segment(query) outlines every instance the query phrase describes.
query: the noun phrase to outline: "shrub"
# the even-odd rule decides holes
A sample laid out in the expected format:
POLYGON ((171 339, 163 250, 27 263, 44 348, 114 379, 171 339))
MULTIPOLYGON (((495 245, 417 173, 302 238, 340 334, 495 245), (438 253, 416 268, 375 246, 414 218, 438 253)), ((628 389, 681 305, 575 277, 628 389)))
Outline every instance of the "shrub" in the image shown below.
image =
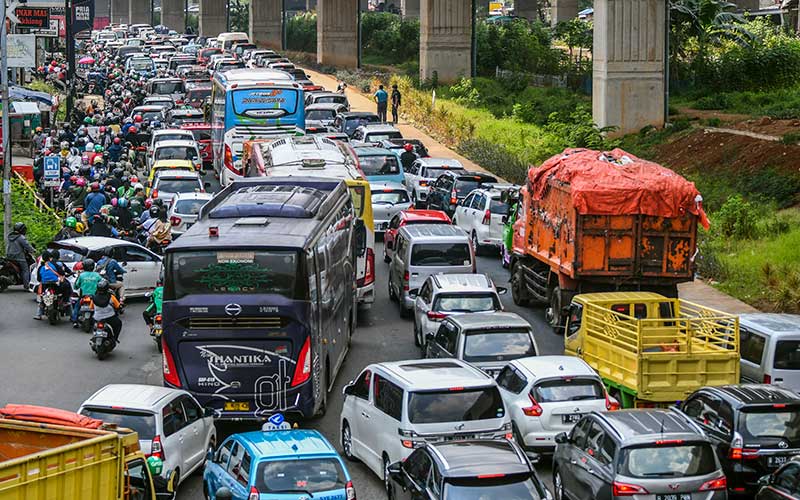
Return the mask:
POLYGON ((317 14, 310 12, 305 12, 289 18, 286 27, 287 32, 286 34, 288 49, 294 51, 315 53, 317 49, 317 14))
POLYGON ((725 237, 737 239, 751 239, 757 236, 757 226, 759 218, 758 213, 751 203, 744 200, 741 195, 736 194, 728 199, 722 206, 720 210, 715 214, 714 222, 715 226, 721 235, 725 237))
POLYGON ((511 182, 522 185, 525 181, 528 165, 524 163, 504 146, 490 142, 484 139, 476 138, 474 139, 468 139, 460 143, 457 148, 459 153, 470 159, 489 171, 511 182))
POLYGON ((389 13, 373 12, 362 14, 362 35, 363 53, 365 57, 369 56, 376 57, 384 64, 395 64, 417 59, 419 54, 419 40, 420 30, 419 19, 403 19, 398 16, 389 13))
POLYGON ((785 134, 781 138, 781 143, 788 145, 794 145, 800 143, 800 132, 790 132, 785 134))
POLYGON ((477 27, 477 74, 484 76, 494 76, 496 67, 513 71, 546 74, 561 74, 567 57, 561 50, 553 48, 551 36, 548 28, 538 21, 531 23, 524 20, 517 20, 506 24, 494 24, 480 23, 477 27))
MULTIPOLYGON (((34 203, 34 198, 30 191, 25 188, 21 181, 14 179, 12 182, 12 204, 13 210, 12 215, 13 223, 22 222, 26 224, 28 230, 27 237, 30 243, 38 250, 44 249, 49 242, 51 242, 59 227, 53 215, 42 211, 37 208, 34 203)), ((4 211, 2 206, 0 206, 0 228, 2 227, 3 213, 4 211)), ((5 252, 5 244, 0 251, 5 252)))

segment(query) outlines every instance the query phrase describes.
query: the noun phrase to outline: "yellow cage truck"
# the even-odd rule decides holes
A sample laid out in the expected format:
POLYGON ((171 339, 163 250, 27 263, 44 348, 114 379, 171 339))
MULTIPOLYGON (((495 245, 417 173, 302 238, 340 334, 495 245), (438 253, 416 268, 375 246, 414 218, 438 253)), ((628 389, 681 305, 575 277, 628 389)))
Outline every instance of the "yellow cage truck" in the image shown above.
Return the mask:
POLYGON ((159 500, 172 498, 171 485, 162 485, 163 480, 154 482, 144 454, 140 451, 137 433, 126 429, 86 428, 97 426, 84 417, 60 410, 20 405, 10 405, 0 410, 0 500, 62 500, 73 499, 102 500, 159 500))
POLYGON ((565 353, 581 357, 601 376, 613 397, 625 408, 640 407, 671 406, 701 387, 739 383, 740 366, 738 317, 703 307, 683 300, 670 298, 651 292, 611 292, 583 294, 574 297, 568 311, 565 333, 565 353))

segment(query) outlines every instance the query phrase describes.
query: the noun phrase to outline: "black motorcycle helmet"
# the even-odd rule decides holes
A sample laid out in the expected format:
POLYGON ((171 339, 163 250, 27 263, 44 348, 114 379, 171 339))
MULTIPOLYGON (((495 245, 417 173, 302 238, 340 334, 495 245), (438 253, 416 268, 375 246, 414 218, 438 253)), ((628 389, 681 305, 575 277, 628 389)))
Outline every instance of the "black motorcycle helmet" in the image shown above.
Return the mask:
POLYGON ((161 208, 164 208, 165 204, 164 200, 160 198, 157 198, 152 201, 153 206, 161 208))
POLYGON ((47 252, 49 252, 49 257, 51 261, 56 262, 60 259, 60 255, 58 250, 54 249, 51 249, 47 252))
POLYGON ((149 210, 150 216, 153 218, 158 218, 160 213, 160 208, 157 206, 153 205, 149 210))
POLYGON ((109 283, 107 280, 103 279, 99 281, 97 285, 96 292, 101 293, 107 293, 109 290, 109 283))
POLYGON ((113 169, 113 173, 112 171, 114 177, 119 179, 123 178, 124 172, 125 171, 121 168, 117 167, 113 169))
POLYGON ((130 178, 127 176, 123 175, 120 179, 120 180, 123 184, 127 184, 130 182, 130 178))
POLYGON ((13 227, 13 231, 19 234, 25 235, 27 232, 27 228, 25 224, 21 222, 16 222, 13 227))
POLYGON ((95 262, 92 258, 87 258, 83 260, 83 270, 86 271, 90 271, 88 272, 94 271, 95 267, 95 262))

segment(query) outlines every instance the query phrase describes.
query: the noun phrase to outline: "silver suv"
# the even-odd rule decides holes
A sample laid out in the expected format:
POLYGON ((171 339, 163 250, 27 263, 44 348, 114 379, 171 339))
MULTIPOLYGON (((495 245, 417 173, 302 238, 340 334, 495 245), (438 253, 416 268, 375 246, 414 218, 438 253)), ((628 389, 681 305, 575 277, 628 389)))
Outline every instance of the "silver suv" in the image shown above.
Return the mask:
POLYGON ((555 438, 557 444, 553 460, 553 485, 557 499, 599 498, 598 492, 603 492, 602 498, 635 498, 642 500, 725 500, 727 496, 727 482, 711 443, 697 424, 675 410, 650 409, 646 410, 624 410, 612 412, 592 412, 581 419, 569 433, 558 434, 555 438))

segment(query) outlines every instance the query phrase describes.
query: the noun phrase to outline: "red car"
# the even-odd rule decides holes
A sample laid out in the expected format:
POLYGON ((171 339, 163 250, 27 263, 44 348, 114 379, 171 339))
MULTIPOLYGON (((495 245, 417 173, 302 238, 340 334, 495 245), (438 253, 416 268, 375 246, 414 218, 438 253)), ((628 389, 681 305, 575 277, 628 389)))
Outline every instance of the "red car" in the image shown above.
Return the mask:
POLYGON ((213 162, 212 135, 212 129, 210 124, 206 123, 188 123, 181 126, 181 129, 191 131, 198 144, 204 168, 210 166, 213 162))
POLYGON ((384 261, 388 263, 391 259, 394 241, 397 233, 400 228, 407 225, 422 224, 453 224, 450 218, 445 212, 437 210, 418 210, 411 208, 411 209, 402 211, 397 214, 390 220, 388 228, 384 234, 384 261))

